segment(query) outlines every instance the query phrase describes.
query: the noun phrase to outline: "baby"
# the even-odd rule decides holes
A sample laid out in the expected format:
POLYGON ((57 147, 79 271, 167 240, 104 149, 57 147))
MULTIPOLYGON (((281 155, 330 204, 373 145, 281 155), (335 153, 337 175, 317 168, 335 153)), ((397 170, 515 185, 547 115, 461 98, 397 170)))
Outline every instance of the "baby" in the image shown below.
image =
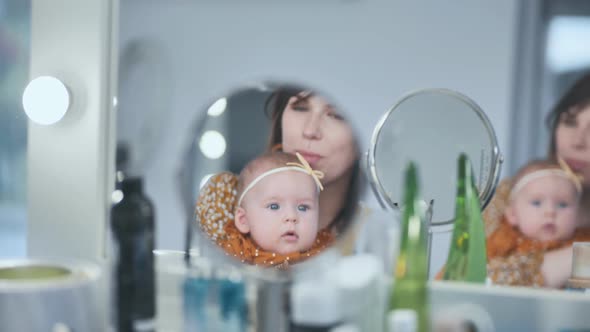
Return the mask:
POLYGON ((249 234, 253 240, 261 249, 282 255, 309 250, 314 243, 318 232, 319 206, 319 193, 323 188, 319 179, 324 176, 321 172, 312 170, 302 157, 299 161, 294 155, 283 153, 273 153, 258 158, 247 164, 240 174, 238 185, 238 201, 235 212, 235 226, 242 234, 249 234))
MULTIPOLYGON (((508 205, 505 210, 503 221, 494 233, 489 236, 486 243, 488 260, 497 257, 506 257, 515 252, 522 253, 540 253, 568 245, 575 241, 587 241, 590 237, 582 230, 576 232, 577 220, 577 213, 579 206, 582 189, 581 181, 564 162, 555 163, 550 161, 540 160, 527 163, 516 175, 510 193, 508 205)), ((532 284, 541 285, 542 281, 531 281, 532 284)), ((491 276, 495 283, 511 283, 496 280, 491 276)))
POLYGON ((229 255, 244 263, 265 266, 272 266, 286 269, 290 265, 312 257, 319 253, 334 242, 335 238, 330 229, 319 230, 319 192, 323 189, 320 179, 324 176, 321 172, 313 170, 303 157, 279 152, 262 155, 246 165, 239 177, 231 172, 223 172, 213 175, 201 189, 195 212, 196 220, 202 232, 229 255))
POLYGON ((322 172, 313 170, 303 157, 275 151, 257 158, 246 165, 238 177, 231 173, 224 172, 213 176, 202 190, 197 206, 197 214, 201 229, 230 255, 245 263, 286 269, 290 265, 314 256, 333 243, 334 237, 328 229, 319 230, 319 193, 323 188, 320 180, 323 176, 322 172))

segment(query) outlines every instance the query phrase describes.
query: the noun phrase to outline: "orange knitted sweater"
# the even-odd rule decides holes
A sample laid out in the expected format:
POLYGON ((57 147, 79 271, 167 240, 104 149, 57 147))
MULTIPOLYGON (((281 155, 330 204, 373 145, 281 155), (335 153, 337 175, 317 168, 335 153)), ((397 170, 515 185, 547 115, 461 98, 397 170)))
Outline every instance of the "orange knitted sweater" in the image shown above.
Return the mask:
POLYGON ((540 241, 527 238, 514 227, 507 222, 507 220, 503 220, 498 227, 487 239, 486 243, 488 260, 498 257, 506 257, 515 253, 520 254, 526 254, 538 252, 543 252, 568 246, 570 246, 575 242, 579 242, 590 241, 590 229, 578 229, 570 240, 556 241, 540 241))

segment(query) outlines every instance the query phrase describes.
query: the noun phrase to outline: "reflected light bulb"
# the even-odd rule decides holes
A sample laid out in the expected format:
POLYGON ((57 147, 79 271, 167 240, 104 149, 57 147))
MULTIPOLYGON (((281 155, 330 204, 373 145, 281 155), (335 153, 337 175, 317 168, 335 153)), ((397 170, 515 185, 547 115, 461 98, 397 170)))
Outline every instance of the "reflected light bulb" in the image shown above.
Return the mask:
POLYGON ((227 106, 227 99, 225 98, 220 98, 209 107, 208 112, 207 112, 209 116, 215 117, 221 115, 225 110, 227 106))
POLYGON ((124 196, 122 191, 117 189, 112 192, 111 199, 112 203, 115 204, 119 203, 123 198, 123 196, 124 196))
POLYGON ((217 159, 221 157, 225 153, 226 147, 226 141, 223 135, 217 131, 213 130, 205 132, 201 137, 199 142, 199 146, 201 151, 207 158, 212 159, 217 159))

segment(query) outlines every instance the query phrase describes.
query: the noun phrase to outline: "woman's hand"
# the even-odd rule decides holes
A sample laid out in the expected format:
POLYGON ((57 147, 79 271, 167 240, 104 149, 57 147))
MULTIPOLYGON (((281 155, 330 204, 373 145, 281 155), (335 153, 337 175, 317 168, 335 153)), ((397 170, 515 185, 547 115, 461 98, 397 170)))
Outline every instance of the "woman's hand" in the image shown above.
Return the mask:
POLYGON ((556 288, 560 288, 564 286, 571 274, 572 264, 572 258, 573 252, 572 245, 564 248, 551 251, 545 253, 543 262, 541 266, 541 273, 544 279, 544 283, 546 287, 556 288))

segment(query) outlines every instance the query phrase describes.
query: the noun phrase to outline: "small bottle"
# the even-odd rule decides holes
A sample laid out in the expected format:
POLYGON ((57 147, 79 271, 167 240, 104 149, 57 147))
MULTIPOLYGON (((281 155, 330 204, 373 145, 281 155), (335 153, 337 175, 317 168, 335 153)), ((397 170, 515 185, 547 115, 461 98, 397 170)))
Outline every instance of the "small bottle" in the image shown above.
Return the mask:
POLYGON ((456 202, 454 227, 447 261, 445 265, 444 280, 457 281, 463 281, 481 283, 485 283, 487 275, 486 264, 487 260, 485 232, 481 214, 480 202, 473 178, 473 171, 469 160, 465 154, 461 154, 458 160, 458 172, 456 202))
POLYGON ((207 331, 208 327, 211 323, 209 322, 207 309, 209 305, 208 301, 209 293, 214 289, 213 285, 213 281, 209 278, 202 276, 196 276, 188 275, 183 284, 183 300, 184 332, 192 332, 207 331))
POLYGON ((115 246, 115 297, 117 332, 132 332, 155 331, 155 316, 156 312, 155 295, 154 243, 154 208, 150 200, 144 195, 141 178, 136 177, 132 178, 124 178, 118 183, 118 187, 122 194, 122 199, 111 208, 111 225, 115 246))
POLYGON ((401 244, 398 257, 396 263, 394 283, 389 303, 389 311, 396 311, 402 309, 408 309, 416 313, 417 331, 426 332, 430 330, 429 299, 427 285, 428 276, 427 239, 427 231, 424 216, 425 209, 419 195, 419 187, 417 169, 411 162, 405 174, 404 195, 404 204, 402 221, 401 244))
POLYGON ((388 332, 416 332, 418 327, 417 320, 418 320, 417 315, 415 311, 410 309, 400 309, 391 311, 388 315, 388 332))

